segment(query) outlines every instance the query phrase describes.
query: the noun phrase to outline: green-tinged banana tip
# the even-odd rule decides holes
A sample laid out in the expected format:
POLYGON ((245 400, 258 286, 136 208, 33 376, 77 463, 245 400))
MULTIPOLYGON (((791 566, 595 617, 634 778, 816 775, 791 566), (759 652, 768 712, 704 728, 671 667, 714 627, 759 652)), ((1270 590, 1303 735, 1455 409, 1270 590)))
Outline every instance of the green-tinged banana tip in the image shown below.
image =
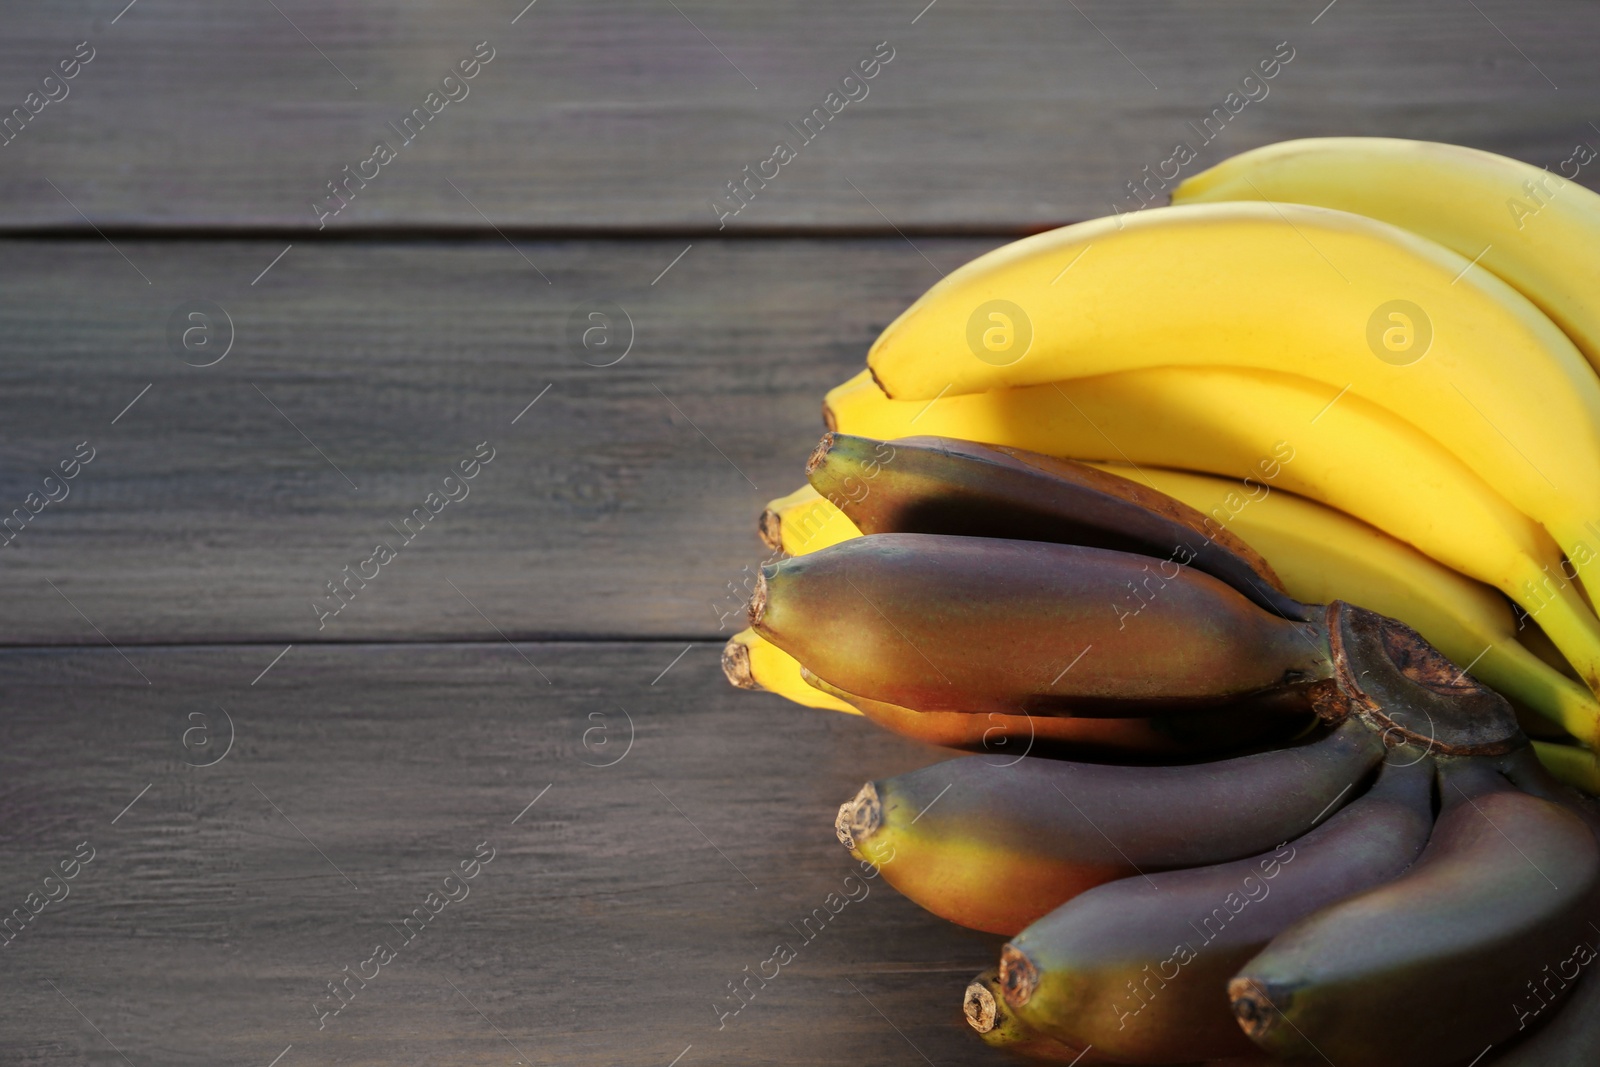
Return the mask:
POLYGON ((722 650, 721 663, 723 672, 728 681, 737 688, 748 690, 761 690, 762 686, 755 680, 752 669, 749 649, 747 645, 736 638, 728 641, 722 650))
POLYGON ((875 784, 868 781, 853 798, 840 806, 835 824, 836 834, 841 844, 853 851, 876 832, 881 824, 882 816, 881 800, 875 784))
POLYGON ((966 989, 963 1001, 963 1012, 970 1026, 979 1034, 985 1034, 993 1030, 999 1017, 999 1010, 994 996, 983 980, 973 980, 966 989))
POLYGON ((825 433, 808 457, 805 467, 805 471, 808 476, 824 463, 833 446, 835 435, 831 428, 825 433))

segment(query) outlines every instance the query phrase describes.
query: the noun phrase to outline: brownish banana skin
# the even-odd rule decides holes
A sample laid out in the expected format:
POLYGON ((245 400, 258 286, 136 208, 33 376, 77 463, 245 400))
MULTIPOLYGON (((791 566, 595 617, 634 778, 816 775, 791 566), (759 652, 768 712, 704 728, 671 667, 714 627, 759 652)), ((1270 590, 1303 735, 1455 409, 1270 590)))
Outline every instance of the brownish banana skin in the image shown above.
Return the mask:
POLYGON ((856 707, 867 719, 905 738, 959 750, 987 753, 1000 762, 1027 755, 1052 758, 1143 763, 1190 761, 1294 737, 1314 724, 1315 718, 1266 715, 1229 707, 1168 717, 1114 718, 1042 716, 916 711, 849 693, 802 669, 802 677, 811 685, 856 707))
POLYGON ((1087 1065, 1105 1063, 1100 1057, 1091 1055, 1089 1050, 1073 1047, 1034 1032, 1021 1022, 1002 998, 996 969, 991 967, 974 978, 968 985, 963 998, 963 1011, 968 1023, 984 1042, 991 1047, 1040 1062, 1087 1065))
POLYGON ((1024 758, 1014 764, 984 756, 962 757, 867 785, 840 809, 835 832, 856 857, 873 862, 900 892, 930 912, 964 926, 1011 937, 1084 890, 1140 872, 1214 864, 1253 855, 1297 837, 1346 796, 1383 758, 1385 747, 1378 733, 1354 717, 1332 731, 1294 745, 1222 761, 1176 766, 1123 766, 1024 758))
POLYGON ((909 437, 886 442, 867 437, 828 432, 806 464, 810 484, 843 511, 863 533, 938 533, 1055 542, 1126 551, 1149 556, 1147 573, 1166 577, 1178 566, 1191 566, 1220 579, 1268 611, 1305 622, 1321 610, 1289 598, 1269 563, 1241 540, 1197 510, 1149 487, 1074 461, 1021 450, 944 437, 909 437))
POLYGON ((1499 759, 1498 764, 1503 774, 1519 788, 1536 796, 1562 804, 1585 821, 1600 839, 1600 802, 1559 781, 1542 763, 1531 745, 1521 747, 1499 759))
MULTIPOLYGON (((1093 1049, 1077 1049, 1029 1029, 1005 1003, 999 984, 997 969, 992 966, 970 981, 963 997, 963 1011, 968 1023, 984 1042, 991 1047, 1034 1062, 1067 1064, 1071 1067, 1087 1067, 1114 1062, 1101 1056, 1093 1049)), ((1253 1048, 1248 1054, 1223 1060, 1208 1060, 1193 1067, 1272 1067, 1274 1061, 1253 1048)))
MULTIPOLYGON (((1595 1067, 1600 1058, 1600 965, 1600 887, 1589 907, 1588 929, 1579 933, 1579 941, 1564 958, 1548 963, 1529 983, 1519 1001, 1519 1032, 1508 1047, 1486 1062, 1486 1067, 1595 1067)), ((1600 803, 1555 779, 1530 748, 1520 749, 1499 761, 1503 772, 1522 790, 1568 807, 1588 824, 1591 831, 1600 839, 1600 803)))
POLYGON ((1264 1049, 1277 1057, 1380 1067, 1430 1067, 1467 1062, 1518 1032, 1521 1002, 1545 967, 1565 959, 1587 929, 1588 907, 1600 882, 1600 846, 1583 820, 1560 804, 1520 791, 1497 771, 1495 758, 1440 758, 1439 786, 1443 807, 1428 846, 1419 862, 1401 878, 1328 907, 1286 931, 1241 970, 1227 988, 1241 1027, 1264 1049))
POLYGON ((1161 1063, 1249 1055, 1258 1051, 1235 1022, 1226 991, 1229 978, 1288 926, 1329 904, 1397 877, 1418 858, 1428 840, 1433 821, 1433 764, 1422 747, 1403 745, 1389 752, 1373 787, 1305 835, 1264 854, 1224 864, 1137 875, 1091 889, 1058 908, 1013 939, 1002 951, 1000 970, 1005 999, 1027 1027, 1075 1047, 1090 1048, 1118 1062, 1161 1063))
POLYGON ((1148 558, 1110 550, 1038 542, 935 534, 883 534, 857 538, 814 553, 763 566, 750 609, 751 625, 764 637, 836 686, 871 699, 924 711, 1141 716, 1217 706, 1257 694, 1299 692, 1309 701, 1313 687, 1333 675, 1326 622, 1292 622, 1259 608, 1223 582, 1187 567, 1180 570, 1134 612, 1121 604, 1126 585, 1143 579, 1148 558))
MULTIPOLYGON (((1600 972, 1594 953, 1600 952, 1600 926, 1585 939, 1586 956, 1575 953, 1562 962, 1571 966, 1584 957, 1590 961, 1577 968, 1576 987, 1564 1001, 1544 1007, 1540 1013, 1549 1017, 1533 1019, 1526 1036, 1522 1036, 1497 1055, 1485 1060, 1482 1067, 1593 1067, 1600 1062, 1600 972)), ((1533 998, 1525 997, 1523 1003, 1528 1004, 1533 998)))

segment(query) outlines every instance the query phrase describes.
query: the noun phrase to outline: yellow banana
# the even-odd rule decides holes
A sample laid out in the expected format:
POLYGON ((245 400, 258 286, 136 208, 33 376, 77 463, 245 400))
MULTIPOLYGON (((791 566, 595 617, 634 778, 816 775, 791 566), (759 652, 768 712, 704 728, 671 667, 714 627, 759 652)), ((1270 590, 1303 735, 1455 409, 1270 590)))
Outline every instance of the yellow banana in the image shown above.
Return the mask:
POLYGON ((1269 560, 1293 598, 1310 604, 1344 600, 1406 622, 1458 665, 1469 665, 1472 676, 1545 716, 1577 738, 1594 739, 1600 724, 1600 702, 1589 690, 1551 667, 1518 641, 1515 621, 1505 599, 1493 590, 1438 563, 1379 530, 1344 513, 1288 492, 1254 490, 1235 480, 1155 468, 1102 463, 1096 466, 1131 479, 1143 475, 1157 490, 1211 514, 1231 496, 1249 502, 1235 514, 1228 527, 1269 560))
MULTIPOLYGON (((1600 681, 1600 622, 1562 570, 1561 552, 1543 529, 1513 507, 1433 440, 1377 405, 1296 376, 1222 367, 1167 367, 920 402, 889 400, 863 375, 829 392, 825 407, 832 429, 884 438, 921 434, 959 437, 1062 456, 1197 470, 1289 490, 1355 516, 1416 548, 1442 564, 1503 591, 1531 613, 1593 690, 1600 681)), ((1238 506, 1211 512, 1217 522, 1227 526, 1238 506)))
POLYGON ((1596 158, 1595 150, 1583 144, 1556 167, 1568 177, 1516 160, 1471 148, 1431 142, 1386 138, 1339 137, 1292 140, 1245 152, 1180 183, 1171 195, 1175 204, 1268 200, 1326 207, 1368 216, 1417 233, 1468 257, 1521 292, 1562 327, 1595 368, 1600 369, 1600 310, 1594 303, 1600 287, 1600 195, 1568 180, 1596 158))
POLYGON ((761 539, 768 548, 795 555, 816 551, 861 535, 854 523, 808 484, 792 493, 769 502, 760 518, 758 528, 761 539))
POLYGON ((1594 752, 1575 746, 1552 742, 1535 740, 1531 742, 1541 764, 1559 781, 1592 795, 1600 795, 1600 761, 1594 752))
POLYGON ((889 397, 912 401, 1159 366, 1238 366, 1303 376, 1382 406, 1436 441, 1514 506, 1545 526, 1581 567, 1595 557, 1596 534, 1584 526, 1600 517, 1600 381, 1566 335, 1524 295, 1454 251, 1387 223, 1344 212, 1295 204, 1238 202, 1161 208, 1066 227, 1004 246, 950 273, 903 312, 873 344, 867 363, 889 397))
POLYGON ((723 670, 729 681, 738 688, 766 690, 808 707, 836 710, 857 715, 862 714, 851 704, 811 686, 801 678, 801 665, 786 652, 757 635, 754 630, 747 629, 735 635, 725 645, 722 657, 723 670))

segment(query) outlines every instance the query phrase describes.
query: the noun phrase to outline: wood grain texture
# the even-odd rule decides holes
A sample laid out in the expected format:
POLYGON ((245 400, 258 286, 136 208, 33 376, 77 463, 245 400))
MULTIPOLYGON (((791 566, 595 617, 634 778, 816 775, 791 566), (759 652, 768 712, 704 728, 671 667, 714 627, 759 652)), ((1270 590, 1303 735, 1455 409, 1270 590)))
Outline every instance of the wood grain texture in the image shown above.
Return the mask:
POLYGON ((525 10, 521 0, 379 0, 334 4, 143 0, 114 18, 119 3, 75 1, 9 11, 0 47, 0 113, 8 114, 84 39, 96 52, 58 103, 46 104, 0 152, 0 227, 126 226, 316 228, 311 202, 387 137, 398 154, 327 228, 368 226, 586 229, 697 228, 718 224, 708 201, 787 140, 799 153, 729 226, 1008 230, 1106 214, 1127 195, 1125 184, 1190 140, 1201 154, 1191 170, 1262 143, 1311 134, 1380 134, 1462 142, 1554 166, 1593 131, 1600 76, 1592 55, 1600 11, 1580 0, 1379 3, 1369 0, 1057 3, 1053 0, 861 2, 544 0, 525 10), (391 131, 480 40, 496 49, 493 62, 406 147, 391 131), (807 145, 790 131, 882 40, 895 58, 807 145), (1192 130, 1282 41, 1295 50, 1292 62, 1207 145, 1192 130))
MULTIPOLYGON (((10 541, 0 579, 7 601, 0 641, 31 643, 356 640, 609 635, 726 637, 743 626, 727 588, 764 557, 754 526, 764 502, 803 484, 803 461, 821 433, 821 394, 857 370, 876 331, 937 277, 994 242, 814 241, 700 241, 652 286, 688 242, 574 241, 509 245, 494 240, 297 244, 254 287, 250 283, 285 247, 278 242, 14 241, 0 245, 0 424, 0 516, 10 516, 84 440, 98 451, 60 502, 47 505, 10 541), (233 350, 214 367, 190 367, 168 346, 168 317, 204 298, 225 309, 235 328, 233 350), (624 359, 570 340, 569 319, 603 297, 631 315, 636 340, 624 359), (405 520, 485 440, 497 452, 467 489, 404 545, 405 520), (335 604, 325 584, 363 566, 380 540, 399 554, 321 629, 313 601, 335 604)), ((202 363, 226 338, 219 318, 211 347, 185 356, 202 363)))
POLYGON ((250 681, 276 650, 265 647, 134 650, 148 686, 111 650, 10 650, 0 653, 0 766, 0 900, 9 913, 85 840, 94 858, 4 949, 5 996, 0 998, 0 1062, 31 1065, 120 1063, 179 1065, 266 1064, 291 1044, 281 1064, 667 1064, 692 1044, 680 1064, 924 1063, 977 1063, 1003 1062, 967 1032, 958 1007, 966 980, 995 956, 1000 939, 960 930, 917 909, 879 880, 806 940, 793 929, 857 868, 832 836, 833 812, 861 783, 949 756, 899 740, 858 719, 733 690, 721 679, 714 646, 699 645, 652 686, 676 650, 660 644, 297 647, 252 688, 250 681), (394 928, 486 840, 495 858, 407 944, 394 928), (320 1030, 313 1004, 385 940, 397 955, 320 1030), (799 956, 722 1027, 712 1006, 786 940, 799 956), (219 706, 231 713, 236 739, 218 763, 226 730, 219 706))
POLYGON ((1595 133, 1597 10, 1576 0, 1145 3, 636 0, 248 2, 76 0, 6 11, 0 70, 0 232, 73 238, 0 240, 0 516, 23 516, 1 556, 0 917, 15 913, 82 841, 95 851, 70 888, 5 942, 0 1062, 32 1065, 998 1063, 960 1021, 959 992, 999 943, 930 918, 878 881, 810 940, 798 928, 856 869, 831 835, 833 810, 863 782, 946 758, 851 719, 727 688, 718 669, 762 503, 799 485, 823 390, 855 371, 876 332, 940 275, 1014 233, 1135 206, 1125 186, 1189 141, 1202 167, 1254 145, 1306 134, 1392 134, 1467 143, 1553 166, 1595 133), (787 240, 718 240, 715 198, 784 140, 800 150, 731 220, 725 236, 799 234, 787 240), (483 40, 495 58, 409 145, 393 130, 483 40), (895 57, 812 142, 792 130, 883 40, 895 57), (1212 141, 1194 129, 1282 41, 1295 57, 1212 141), (413 940, 396 928, 483 841, 496 858, 413 940), (317 239, 316 202, 382 138, 399 149, 317 239), (398 528, 483 441, 495 458, 410 541, 398 528), (338 1015, 319 1020, 329 984, 383 941, 398 952, 338 1015), (19 122, 15 111, 81 40, 95 49, 64 97, 19 122), (381 540, 397 554, 319 626, 316 603, 381 540), (799 955, 734 1017, 729 991, 784 941, 799 955), (58 502, 46 476, 93 448, 58 502), (610 346, 577 339, 601 324, 610 346))

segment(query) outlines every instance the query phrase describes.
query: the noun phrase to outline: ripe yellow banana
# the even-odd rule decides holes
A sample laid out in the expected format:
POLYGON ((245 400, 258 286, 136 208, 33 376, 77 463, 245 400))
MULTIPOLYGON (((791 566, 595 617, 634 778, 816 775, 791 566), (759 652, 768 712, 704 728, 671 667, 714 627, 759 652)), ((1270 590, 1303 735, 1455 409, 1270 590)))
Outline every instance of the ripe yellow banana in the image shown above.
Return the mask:
POLYGON ((1287 492, 1254 490, 1235 480, 1155 468, 1102 463, 1095 465, 1128 478, 1144 477, 1158 490, 1209 514, 1226 507, 1229 496, 1250 502, 1235 514, 1228 527, 1269 560, 1295 599, 1312 604, 1343 600, 1406 622, 1458 665, 1472 664, 1470 674, 1504 694, 1541 713, 1576 737, 1599 741, 1600 703, 1589 690, 1551 667, 1518 641, 1515 621, 1502 595, 1440 564, 1373 527, 1336 510, 1287 492))
MULTIPOLYGON (((1379 219, 1431 239, 1467 257, 1516 288, 1561 326, 1594 367, 1600 370, 1600 311, 1594 300, 1600 288, 1600 195, 1546 169, 1476 149, 1440 143, 1388 138, 1339 137, 1292 140, 1245 152, 1182 182, 1171 195, 1175 204, 1268 200, 1332 208, 1379 219)), ((1596 157, 1593 149, 1581 145, 1570 158, 1556 165, 1571 178, 1596 157)))
POLYGON ((769 502, 759 520, 758 531, 762 541, 770 549, 796 555, 820 550, 851 538, 861 536, 861 532, 847 516, 807 484, 794 492, 769 502))
POLYGON ((1595 558, 1595 537, 1584 524, 1600 514, 1600 381, 1566 335, 1525 296, 1456 252, 1387 223, 1344 212, 1295 204, 1241 202, 1168 207, 1070 226, 1007 245, 948 274, 889 325, 870 350, 868 364, 887 396, 911 401, 1158 366, 1237 366, 1302 375, 1385 408, 1433 439, 1526 515, 1543 524, 1580 566, 1595 558))
MULTIPOLYGON (((829 392, 824 408, 833 430, 885 438, 919 434, 959 437, 1067 457, 1166 466, 1250 479, 1260 487, 1287 489, 1348 513, 1394 536, 1448 567, 1501 590, 1531 613, 1593 690, 1600 684, 1600 622, 1564 574, 1561 553, 1549 535, 1426 435, 1377 405, 1301 377, 1224 367, 1166 367, 940 399, 932 403, 890 401, 862 375, 829 392)), ((1239 509, 1237 503, 1212 515, 1224 527, 1239 509)))
POLYGON ((1531 742, 1541 764, 1559 781, 1591 795, 1600 795, 1600 761, 1594 752, 1574 746, 1558 743, 1535 740, 1531 742))
POLYGON ((812 686, 802 679, 801 666, 792 656, 759 636, 750 628, 735 635, 725 645, 722 656, 724 675, 737 688, 766 690, 808 707, 836 710, 856 715, 862 714, 853 705, 812 686))

